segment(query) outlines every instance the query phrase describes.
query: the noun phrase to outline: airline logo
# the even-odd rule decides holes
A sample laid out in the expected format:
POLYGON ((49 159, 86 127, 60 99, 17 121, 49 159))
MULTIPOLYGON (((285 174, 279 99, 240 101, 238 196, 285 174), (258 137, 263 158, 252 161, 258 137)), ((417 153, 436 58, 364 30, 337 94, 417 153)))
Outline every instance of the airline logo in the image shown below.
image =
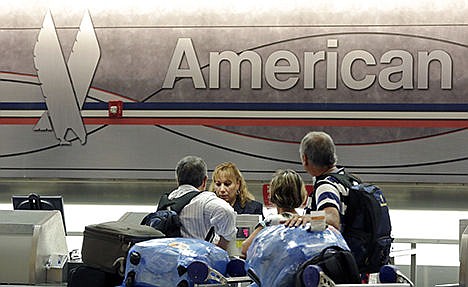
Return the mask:
POLYGON ((86 143, 87 135, 85 126, 80 113, 86 98, 100 58, 100 50, 98 42, 90 16, 87 11, 84 15, 70 55, 67 62, 65 61, 52 16, 50 10, 46 15, 34 49, 34 62, 43 95, 47 108, 33 129, 39 131, 53 131, 60 144, 71 144, 67 137, 71 131, 77 136, 82 144, 86 143))

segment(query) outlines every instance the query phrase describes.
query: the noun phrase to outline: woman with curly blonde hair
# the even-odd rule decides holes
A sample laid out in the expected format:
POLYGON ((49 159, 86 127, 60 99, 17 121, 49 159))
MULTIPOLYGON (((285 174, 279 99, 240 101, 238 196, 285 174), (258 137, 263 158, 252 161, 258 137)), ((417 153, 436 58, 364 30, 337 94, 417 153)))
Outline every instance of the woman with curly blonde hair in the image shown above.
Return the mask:
POLYGON ((234 163, 230 162, 227 162, 217 165, 212 175, 212 181, 210 186, 210 190, 216 193, 218 197, 222 198, 230 204, 238 214, 259 214, 263 216, 263 207, 261 203, 255 200, 254 196, 248 190, 246 182, 240 171, 234 163))

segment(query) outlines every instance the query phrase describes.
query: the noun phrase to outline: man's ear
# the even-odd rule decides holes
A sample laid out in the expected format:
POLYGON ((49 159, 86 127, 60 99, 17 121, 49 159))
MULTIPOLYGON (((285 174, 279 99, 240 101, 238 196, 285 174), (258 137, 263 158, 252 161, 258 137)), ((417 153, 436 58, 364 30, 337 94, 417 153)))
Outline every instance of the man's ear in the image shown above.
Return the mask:
POLYGON ((203 191, 206 190, 207 181, 208 177, 206 176, 205 176, 202 182, 202 184, 199 189, 199 190, 203 191))
POLYGON ((308 164, 308 159, 306 155, 304 154, 302 154, 301 157, 301 159, 303 166, 307 166, 308 164))

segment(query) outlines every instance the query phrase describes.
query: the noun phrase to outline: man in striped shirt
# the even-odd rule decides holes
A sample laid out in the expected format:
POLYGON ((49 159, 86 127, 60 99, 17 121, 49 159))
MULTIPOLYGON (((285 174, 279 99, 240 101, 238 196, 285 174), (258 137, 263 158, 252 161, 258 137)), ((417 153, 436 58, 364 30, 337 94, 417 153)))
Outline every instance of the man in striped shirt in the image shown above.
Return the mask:
MULTIPOLYGON (((345 204, 341 201, 341 195, 347 196, 348 190, 333 177, 324 175, 332 173, 344 173, 344 168, 339 169, 336 165, 337 161, 337 157, 335 151, 335 146, 331 137, 326 132, 317 132, 313 131, 305 135, 301 142, 300 149, 301 160, 304 168, 309 174, 315 178, 321 178, 314 185, 315 200, 310 200, 310 206, 307 207, 313 210, 321 210, 325 211, 326 217, 326 223, 340 230, 341 217, 345 212, 346 208, 345 204)), ((304 225, 311 220, 309 216, 305 215, 301 216, 295 216, 284 223, 290 227, 295 226, 304 225)))
POLYGON ((207 166, 202 158, 194 156, 186 156, 179 161, 176 168, 176 177, 178 184, 178 188, 171 192, 168 197, 170 199, 178 198, 193 190, 201 192, 191 200, 182 210, 179 215, 182 224, 181 233, 183 237, 205 239, 210 229, 214 227, 215 234, 220 238, 216 243, 218 246, 226 250, 230 241, 235 240, 236 232, 236 215, 230 204, 215 195, 215 193, 206 191, 207 177, 207 166))

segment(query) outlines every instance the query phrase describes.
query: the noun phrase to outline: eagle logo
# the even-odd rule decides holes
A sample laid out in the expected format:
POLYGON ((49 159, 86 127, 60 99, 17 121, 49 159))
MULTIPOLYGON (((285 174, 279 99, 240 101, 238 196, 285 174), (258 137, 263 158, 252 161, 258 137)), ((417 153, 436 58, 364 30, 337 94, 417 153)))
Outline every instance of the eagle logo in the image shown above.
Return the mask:
POLYGON ((70 140, 73 136, 71 132, 79 139, 82 145, 86 144, 87 135, 81 114, 81 110, 85 101, 101 55, 99 44, 94 29, 89 12, 85 12, 70 55, 66 63, 51 13, 49 10, 45 17, 34 48, 34 63, 47 109, 36 124, 34 128, 35 131, 54 131, 56 137, 62 145, 70 144, 70 140))

